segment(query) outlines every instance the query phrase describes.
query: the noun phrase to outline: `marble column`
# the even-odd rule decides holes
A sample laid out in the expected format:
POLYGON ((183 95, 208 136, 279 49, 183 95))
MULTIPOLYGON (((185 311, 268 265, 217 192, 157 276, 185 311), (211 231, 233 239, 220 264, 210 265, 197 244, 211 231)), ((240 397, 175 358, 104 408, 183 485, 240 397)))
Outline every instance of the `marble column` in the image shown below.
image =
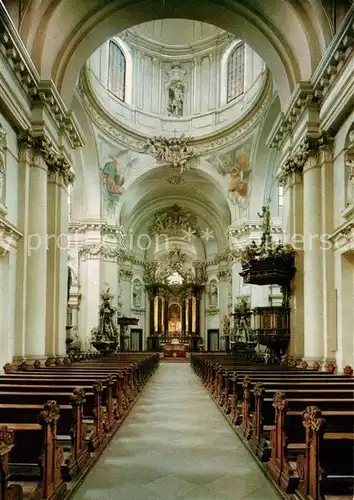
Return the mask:
POLYGON ((321 363, 324 353, 323 330, 323 278, 321 240, 320 240, 322 228, 321 205, 321 167, 319 163, 318 156, 311 154, 308 159, 305 165, 303 175, 303 208, 304 219, 303 223, 304 235, 304 330, 305 334, 304 341, 304 358, 311 363, 317 361, 321 363))
POLYGON ((7 301, 9 291, 8 289, 10 284, 8 278, 9 258, 8 251, 1 246, 0 247, 0 333, 1 331, 0 340, 0 367, 4 366, 6 362, 7 363, 11 363, 12 359, 12 354, 9 358, 8 334, 7 336, 8 329, 7 301))
POLYGON ((67 254, 68 244, 67 240, 68 230, 68 193, 62 177, 59 173, 51 173, 48 178, 48 247, 47 256, 48 260, 47 271, 47 297, 46 320, 46 356, 62 358, 66 356, 66 347, 65 343, 66 333, 67 286, 68 272, 68 258, 67 254))
POLYGON ((165 295, 164 304, 164 335, 166 336, 168 333, 168 320, 169 306, 169 302, 167 297, 165 295))
POLYGON ((155 317, 154 310, 155 300, 155 296, 152 290, 149 290, 149 294, 148 292, 149 298, 149 335, 151 336, 155 334, 155 317))
POLYGON ((188 333, 190 336, 193 332, 193 302, 191 296, 188 300, 188 333))
POLYGON ((293 174, 289 177, 287 186, 284 187, 283 227, 284 241, 292 245, 296 249, 295 262, 296 272, 293 280, 291 284, 291 290, 290 305, 291 309, 290 324, 291 337, 288 351, 291 356, 301 359, 304 354, 304 271, 303 232, 303 223, 304 219, 303 212, 303 184, 302 177, 298 174, 293 174))
POLYGON ((160 296, 158 296, 158 334, 161 335, 162 331, 162 324, 163 308, 162 297, 160 296))
POLYGON ((199 289, 196 293, 196 335, 200 336, 200 330, 201 330, 200 326, 201 310, 201 298, 200 296, 202 292, 199 289))
POLYGON ((321 241, 322 259, 322 273, 323 277, 322 281, 323 289, 323 331, 324 351, 323 353, 325 364, 329 362, 335 362, 337 346, 336 296, 335 288, 334 255, 334 249, 332 243, 327 240, 327 236, 333 232, 334 222, 333 191, 333 168, 332 147, 329 145, 321 149, 320 156, 321 180, 321 225, 322 223, 321 231, 322 237, 321 241))
POLYGON ((14 352, 14 361, 19 363, 24 360, 25 354, 26 314, 27 302, 27 260, 28 246, 30 242, 28 229, 29 207, 29 191, 31 164, 31 148, 26 145, 20 143, 19 150, 19 177, 18 182, 19 186, 18 219, 18 226, 23 234, 23 238, 19 242, 17 254, 16 285, 16 304, 15 327, 14 352))
POLYGON ((186 300, 182 295, 181 302, 182 318, 182 322, 181 326, 182 330, 182 335, 184 336, 187 334, 186 329, 186 300))
POLYGON ((46 352, 46 319, 47 297, 47 186, 48 168, 39 150, 33 149, 30 160, 30 167, 28 189, 28 236, 26 272, 27 282, 25 332, 25 358, 30 361, 38 359, 44 360, 46 352))

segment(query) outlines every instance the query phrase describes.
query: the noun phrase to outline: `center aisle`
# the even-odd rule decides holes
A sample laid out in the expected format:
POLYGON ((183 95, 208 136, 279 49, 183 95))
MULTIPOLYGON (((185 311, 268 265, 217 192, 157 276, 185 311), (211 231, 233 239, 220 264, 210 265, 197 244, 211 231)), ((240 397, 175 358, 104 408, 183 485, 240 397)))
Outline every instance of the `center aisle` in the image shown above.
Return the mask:
POLYGON ((198 500, 271 500, 279 498, 274 490, 219 411, 203 386, 187 363, 161 363, 157 371, 120 429, 73 497, 74 500, 170 500, 175 499, 198 500))

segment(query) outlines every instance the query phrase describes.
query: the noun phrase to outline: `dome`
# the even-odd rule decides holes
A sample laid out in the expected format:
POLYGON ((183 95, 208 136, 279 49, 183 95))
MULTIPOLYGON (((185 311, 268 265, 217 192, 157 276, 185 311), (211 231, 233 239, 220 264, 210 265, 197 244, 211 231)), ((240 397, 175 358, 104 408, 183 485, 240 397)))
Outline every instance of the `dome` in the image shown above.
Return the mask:
POLYGON ((135 36, 165 48, 179 48, 186 51, 206 42, 211 41, 217 37, 226 33, 222 30, 212 25, 198 21, 183 19, 161 19, 139 25, 127 31, 135 36))
POLYGON ((250 47, 225 31, 205 23, 182 19, 164 19, 142 24, 124 31, 108 41, 91 56, 81 79, 81 85, 87 98, 95 103, 97 110, 107 116, 117 127, 145 136, 174 136, 183 134, 197 138, 205 136, 209 138, 245 118, 265 94, 266 85, 269 79, 264 62, 250 47))

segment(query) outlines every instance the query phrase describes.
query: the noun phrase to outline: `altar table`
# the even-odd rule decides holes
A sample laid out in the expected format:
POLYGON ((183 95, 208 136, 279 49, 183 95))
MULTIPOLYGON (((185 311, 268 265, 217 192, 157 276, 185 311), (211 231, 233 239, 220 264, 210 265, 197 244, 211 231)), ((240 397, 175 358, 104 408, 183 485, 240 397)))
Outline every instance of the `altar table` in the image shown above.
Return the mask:
POLYGON ((188 345, 184 344, 180 344, 166 343, 164 346, 164 357, 175 357, 173 358, 179 357, 186 358, 186 356, 188 349, 188 345))

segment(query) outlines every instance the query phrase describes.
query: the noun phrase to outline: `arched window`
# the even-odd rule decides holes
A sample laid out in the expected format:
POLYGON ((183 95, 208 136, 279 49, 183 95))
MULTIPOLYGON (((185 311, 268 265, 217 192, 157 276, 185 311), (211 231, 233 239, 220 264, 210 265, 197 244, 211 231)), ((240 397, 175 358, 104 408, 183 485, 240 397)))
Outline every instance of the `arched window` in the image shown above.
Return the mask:
POLYGON ((126 68, 126 60, 123 52, 117 43, 110 41, 109 46, 109 57, 108 90, 117 96, 121 101, 125 101, 126 68))
POLYGON ((231 101, 239 96, 244 93, 244 56, 245 48, 244 43, 240 43, 234 48, 229 56, 227 66, 227 102, 231 101))

